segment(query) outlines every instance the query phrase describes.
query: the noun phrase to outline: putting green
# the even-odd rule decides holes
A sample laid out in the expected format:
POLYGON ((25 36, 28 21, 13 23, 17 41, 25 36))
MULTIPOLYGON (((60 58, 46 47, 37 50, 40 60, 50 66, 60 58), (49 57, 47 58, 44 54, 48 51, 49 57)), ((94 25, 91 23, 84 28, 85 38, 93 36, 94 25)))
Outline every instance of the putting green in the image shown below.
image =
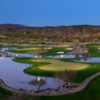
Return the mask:
POLYGON ((85 68, 89 66, 88 64, 78 63, 68 62, 64 62, 59 60, 53 59, 38 59, 37 62, 47 62, 51 63, 51 64, 39 67, 39 69, 44 70, 53 71, 66 70, 64 69, 73 70, 80 70, 85 68))
MULTIPOLYGON (((17 50, 37 50, 38 49, 37 48, 25 48, 21 49, 14 49, 17 50)), ((39 49, 40 49, 42 48, 38 48, 39 49)))

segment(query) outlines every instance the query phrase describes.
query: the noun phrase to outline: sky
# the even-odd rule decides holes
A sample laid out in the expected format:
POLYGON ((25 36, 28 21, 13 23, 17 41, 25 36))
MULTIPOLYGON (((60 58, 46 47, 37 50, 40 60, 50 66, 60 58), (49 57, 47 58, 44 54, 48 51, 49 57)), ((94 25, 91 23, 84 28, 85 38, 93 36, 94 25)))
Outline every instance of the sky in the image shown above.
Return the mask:
POLYGON ((100 0, 0 0, 0 24, 10 23, 13 24, 21 24, 29 26, 36 26, 40 27, 45 26, 61 26, 78 25, 100 25, 100 0))

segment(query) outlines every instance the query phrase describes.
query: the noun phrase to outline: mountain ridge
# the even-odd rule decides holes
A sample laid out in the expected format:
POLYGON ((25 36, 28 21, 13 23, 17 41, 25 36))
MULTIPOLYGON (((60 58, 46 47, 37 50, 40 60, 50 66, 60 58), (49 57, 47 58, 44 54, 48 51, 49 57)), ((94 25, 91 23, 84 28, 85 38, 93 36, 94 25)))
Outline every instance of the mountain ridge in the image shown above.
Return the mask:
MULTIPOLYGON (((92 25, 80 25, 64 26, 54 26, 56 27, 52 26, 38 27, 26 27, 28 26, 24 27, 19 25, 7 24, 3 26, 7 27, 5 28, 0 27, 1 31, 0 29, 0 34, 7 35, 5 36, 10 36, 12 35, 17 37, 21 37, 20 36, 27 38, 25 37, 32 38, 40 38, 40 39, 45 37, 46 38, 54 40, 57 39, 64 39, 64 42, 67 38, 68 41, 72 41, 76 39, 80 40, 81 41, 85 41, 97 39, 99 40, 100 38, 100 26, 92 25)), ((0 26, 2 26, 1 24, 0 26)))

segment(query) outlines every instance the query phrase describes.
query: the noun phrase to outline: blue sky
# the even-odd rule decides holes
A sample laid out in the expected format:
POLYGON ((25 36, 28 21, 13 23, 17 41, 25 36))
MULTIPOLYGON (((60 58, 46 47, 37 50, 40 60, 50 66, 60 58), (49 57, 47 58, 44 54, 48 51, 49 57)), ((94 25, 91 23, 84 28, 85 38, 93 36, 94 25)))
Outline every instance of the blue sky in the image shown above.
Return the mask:
POLYGON ((65 25, 63 26, 74 25, 82 25, 86 24, 93 25, 100 25, 100 0, 0 0, 0 24, 7 23, 18 24, 22 24, 30 26, 58 26, 65 25))

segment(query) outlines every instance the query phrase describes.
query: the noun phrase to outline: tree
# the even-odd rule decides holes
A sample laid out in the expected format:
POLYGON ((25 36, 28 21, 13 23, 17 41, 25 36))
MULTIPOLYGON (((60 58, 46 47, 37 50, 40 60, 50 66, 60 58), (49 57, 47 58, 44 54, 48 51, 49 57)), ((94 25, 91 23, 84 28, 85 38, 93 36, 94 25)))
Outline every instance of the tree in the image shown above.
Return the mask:
POLYGON ((57 42, 58 47, 60 44, 60 42, 57 42))
POLYGON ((41 46, 42 51, 43 50, 45 49, 45 45, 43 43, 41 46))
POLYGON ((76 45, 76 49, 79 50, 80 46, 77 42, 76 45))
POLYGON ((64 76, 63 71, 57 71, 56 73, 55 71, 54 78, 54 82, 56 82, 58 84, 59 88, 64 84, 64 81, 62 80, 63 78, 63 74, 64 76))
POLYGON ((86 53, 87 46, 88 45, 83 45, 84 50, 86 53))
POLYGON ((39 49, 38 44, 36 47, 38 53, 39 49))
POLYGON ((64 76, 67 76, 65 77, 64 77, 64 81, 67 82, 74 82, 74 81, 76 77, 77 72, 73 70, 67 70, 67 68, 64 72, 64 76))
POLYGON ((34 45, 35 44, 33 40, 32 42, 31 40, 30 45, 34 45))
POLYGON ((41 86, 46 85, 46 81, 42 79, 41 80, 38 76, 38 79, 34 79, 27 83, 30 84, 34 85, 37 89, 38 93, 39 91, 41 86))
POLYGON ((67 70, 67 69, 63 71, 59 71, 55 72, 54 79, 54 80, 59 86, 60 87, 65 84, 70 82, 74 82, 74 81, 76 77, 76 73, 77 75, 76 71, 72 70, 67 70))

